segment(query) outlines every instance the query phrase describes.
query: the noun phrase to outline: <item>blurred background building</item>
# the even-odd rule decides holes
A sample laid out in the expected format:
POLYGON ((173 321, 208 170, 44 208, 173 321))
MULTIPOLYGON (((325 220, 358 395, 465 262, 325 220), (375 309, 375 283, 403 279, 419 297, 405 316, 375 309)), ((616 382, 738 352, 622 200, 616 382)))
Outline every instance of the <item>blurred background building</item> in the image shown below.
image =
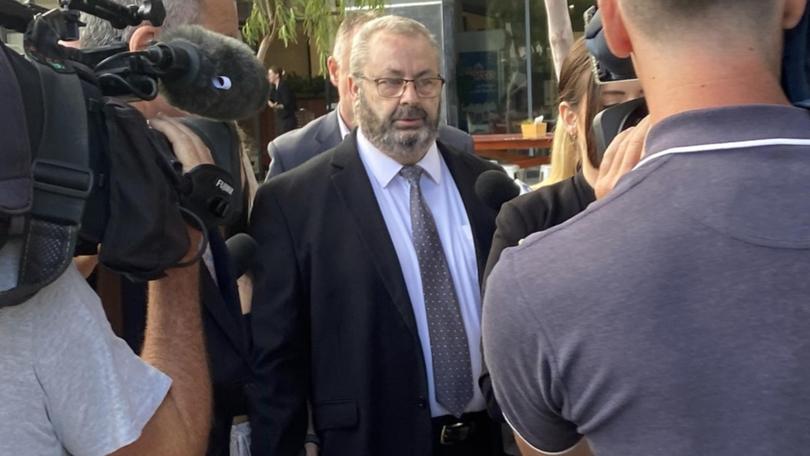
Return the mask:
MULTIPOLYGON (((443 75, 448 80, 443 111, 447 123, 473 133, 504 133, 519 132, 521 121, 543 114, 547 120, 556 117, 555 107, 556 89, 549 46, 545 10, 542 0, 391 0, 386 3, 386 12, 414 18, 425 24, 434 34, 443 48, 443 75)), ((290 76, 289 81, 301 99, 308 100, 302 106, 319 111, 318 104, 325 110, 335 101, 336 95, 319 73, 318 53, 305 37, 300 36, 297 44, 286 46, 278 40, 271 46, 268 56, 276 64, 281 65, 290 76)), ((583 33, 583 12, 593 4, 592 0, 570 0, 570 13, 576 34, 583 33)))

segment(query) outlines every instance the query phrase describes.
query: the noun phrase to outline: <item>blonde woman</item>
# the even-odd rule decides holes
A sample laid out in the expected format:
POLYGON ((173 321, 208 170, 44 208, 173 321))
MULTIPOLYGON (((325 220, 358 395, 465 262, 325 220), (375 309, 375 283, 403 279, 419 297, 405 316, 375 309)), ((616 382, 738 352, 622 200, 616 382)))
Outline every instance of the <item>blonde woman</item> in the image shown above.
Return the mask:
POLYGON ((595 198, 593 186, 598 175, 599 160, 591 135, 590 126, 595 115, 603 108, 641 96, 641 89, 637 81, 618 82, 598 85, 594 79, 591 61, 583 39, 578 39, 564 60, 560 71, 559 94, 559 113, 552 150, 552 173, 545 183, 538 189, 509 201, 502 206, 496 222, 496 228, 485 272, 485 278, 497 262, 501 253, 505 248, 517 245, 522 239, 535 232, 541 231, 564 222, 585 209, 595 198))

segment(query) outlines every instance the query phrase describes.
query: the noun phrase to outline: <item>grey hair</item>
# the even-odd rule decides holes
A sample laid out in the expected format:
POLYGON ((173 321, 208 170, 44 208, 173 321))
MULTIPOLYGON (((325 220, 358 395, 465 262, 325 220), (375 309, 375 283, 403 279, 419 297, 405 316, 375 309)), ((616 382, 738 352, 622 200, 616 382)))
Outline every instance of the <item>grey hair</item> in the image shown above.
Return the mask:
POLYGON ((377 18, 381 17, 381 13, 377 11, 366 11, 362 12, 354 12, 348 13, 340 24, 337 30, 332 50, 332 56, 338 60, 340 64, 348 64, 348 62, 340 62, 347 47, 351 49, 353 35, 365 24, 377 18))
MULTIPOLYGON (((82 48, 87 48, 107 46, 122 42, 128 42, 136 29, 140 26, 129 26, 122 30, 115 29, 107 21, 82 13, 82 19, 87 25, 81 31, 80 43, 82 48)), ((160 28, 161 33, 171 31, 182 25, 190 25, 199 24, 203 0, 163 0, 166 11, 166 16, 163 24, 160 28)), ((124 4, 132 3, 127 0, 113 0, 117 3, 124 4)))
POLYGON ((375 35, 382 32, 411 37, 421 37, 425 38, 436 52, 437 57, 442 54, 438 43, 430 31, 421 23, 413 19, 392 15, 377 18, 366 23, 354 37, 352 44, 350 63, 350 72, 353 76, 358 77, 362 75, 365 66, 369 58, 370 46, 375 35))

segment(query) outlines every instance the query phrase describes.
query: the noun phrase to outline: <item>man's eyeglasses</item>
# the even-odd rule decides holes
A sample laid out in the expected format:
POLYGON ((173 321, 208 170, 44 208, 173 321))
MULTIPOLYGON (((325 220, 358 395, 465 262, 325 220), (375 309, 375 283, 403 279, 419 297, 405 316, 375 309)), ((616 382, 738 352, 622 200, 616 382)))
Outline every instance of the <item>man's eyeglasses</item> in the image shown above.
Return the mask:
POLYGON ((374 79, 363 76, 358 76, 362 79, 375 83, 379 96, 386 98, 399 98, 405 93, 408 83, 412 83, 418 96, 422 98, 434 98, 440 95, 442 88, 446 81, 440 77, 430 77, 415 79, 393 78, 378 78, 374 79))

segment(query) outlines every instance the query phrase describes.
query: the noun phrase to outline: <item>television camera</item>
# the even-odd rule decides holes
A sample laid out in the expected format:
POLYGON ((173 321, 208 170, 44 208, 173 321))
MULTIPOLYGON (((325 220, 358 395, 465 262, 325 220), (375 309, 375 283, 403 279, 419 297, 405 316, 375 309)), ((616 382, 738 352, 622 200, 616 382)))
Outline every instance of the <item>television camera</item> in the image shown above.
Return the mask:
POLYGON ((26 58, 0 43, 0 73, 5 87, 3 116, 19 127, 9 148, 3 151, 4 171, 0 172, 0 248, 8 238, 21 236, 23 248, 18 287, 0 293, 0 307, 19 303, 59 276, 77 253, 96 253, 100 243, 99 262, 138 281, 159 278, 166 269, 177 265, 190 247, 185 220, 205 232, 216 227, 237 225, 246 218, 246 205, 240 181, 241 165, 239 142, 232 121, 248 117, 263 108, 269 88, 264 69, 247 46, 237 40, 188 25, 161 35, 162 41, 131 53, 126 42, 95 49, 75 49, 62 44, 79 38, 82 13, 97 16, 119 29, 147 22, 160 27, 166 15, 161 0, 146 0, 140 5, 122 5, 109 0, 60 0, 59 7, 51 10, 10 0, 0 0, 0 26, 23 33, 26 58), (174 106, 193 115, 181 120, 209 146, 215 165, 201 165, 185 173, 173 155, 169 141, 149 124, 127 101, 153 99, 162 94, 174 106))

